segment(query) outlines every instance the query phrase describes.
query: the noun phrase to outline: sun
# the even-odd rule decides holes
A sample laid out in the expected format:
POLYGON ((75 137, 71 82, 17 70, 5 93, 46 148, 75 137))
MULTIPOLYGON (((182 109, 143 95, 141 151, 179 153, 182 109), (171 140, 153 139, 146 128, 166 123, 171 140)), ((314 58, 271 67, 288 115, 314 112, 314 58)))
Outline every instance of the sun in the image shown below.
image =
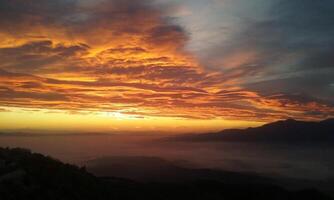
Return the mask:
POLYGON ((131 115, 122 113, 121 111, 114 111, 110 112, 103 112, 103 115, 119 120, 130 120, 135 119, 135 117, 131 115))

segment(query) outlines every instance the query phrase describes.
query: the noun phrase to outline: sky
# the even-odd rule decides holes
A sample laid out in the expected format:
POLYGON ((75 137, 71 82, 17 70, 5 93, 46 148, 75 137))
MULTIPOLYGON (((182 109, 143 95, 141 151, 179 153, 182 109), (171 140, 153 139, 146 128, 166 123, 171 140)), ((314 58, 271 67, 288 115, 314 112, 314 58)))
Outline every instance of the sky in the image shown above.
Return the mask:
POLYGON ((0 0, 0 130, 7 130, 110 131, 163 131, 170 132, 209 131, 235 127, 257 126, 267 122, 290 118, 302 120, 319 120, 334 117, 334 0, 315 0, 169 0, 0 0))

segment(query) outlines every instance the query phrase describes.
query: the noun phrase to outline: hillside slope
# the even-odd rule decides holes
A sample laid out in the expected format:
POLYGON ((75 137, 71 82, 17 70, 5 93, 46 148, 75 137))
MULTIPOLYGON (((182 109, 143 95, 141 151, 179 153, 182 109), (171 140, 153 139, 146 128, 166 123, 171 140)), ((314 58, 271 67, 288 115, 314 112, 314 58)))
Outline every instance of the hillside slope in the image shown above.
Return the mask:
POLYGON ((76 200, 95 199, 93 200, 106 199, 139 199, 163 199, 183 199, 228 199, 232 200, 245 199, 254 199, 258 200, 265 199, 301 199, 308 200, 315 199, 320 200, 331 199, 315 190, 289 191, 273 185, 249 184, 226 184, 218 181, 210 180, 202 180, 180 183, 143 183, 135 182, 130 180, 114 178, 98 178, 85 171, 85 169, 71 165, 62 163, 49 157, 34 153, 24 149, 16 149, 0 148, 0 194, 1 200, 24 200, 29 199, 68 200, 66 199, 76 200))

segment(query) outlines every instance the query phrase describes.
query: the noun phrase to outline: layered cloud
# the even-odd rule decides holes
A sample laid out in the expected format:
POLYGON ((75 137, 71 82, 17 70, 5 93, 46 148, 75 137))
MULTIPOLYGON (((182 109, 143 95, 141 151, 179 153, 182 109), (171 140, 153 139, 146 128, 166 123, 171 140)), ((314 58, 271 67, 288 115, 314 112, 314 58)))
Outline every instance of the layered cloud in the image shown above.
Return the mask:
MULTIPOLYGON (((333 37, 334 29, 332 25, 334 18, 333 10, 334 2, 330 0, 319 1, 305 0, 287 1, 289 0, 273 0, 269 1, 257 0, 253 2, 244 3, 242 0, 234 1, 223 1, 221 11, 229 12, 226 7, 239 15, 235 23, 225 24, 223 31, 215 30, 223 36, 220 38, 212 38, 216 41, 215 45, 211 45, 208 49, 205 54, 199 55, 206 66, 220 70, 229 78, 241 83, 242 82, 244 87, 248 89, 255 89, 259 92, 264 89, 263 93, 268 94, 271 90, 271 94, 280 92, 287 93, 306 93, 306 96, 313 96, 333 103, 334 99, 332 83, 334 74, 334 62, 332 58, 334 51, 333 47, 334 41, 333 37)), ((215 21, 212 23, 223 24, 223 22, 215 21)))
MULTIPOLYGON (((334 107, 330 98, 314 98, 307 88, 305 93, 298 93, 294 90, 272 86, 273 90, 268 89, 264 84, 268 77, 273 77, 273 69, 282 59, 276 59, 277 44, 275 40, 284 40, 293 33, 283 33, 276 37, 269 32, 275 27, 274 22, 256 22, 247 27, 248 37, 237 33, 228 47, 215 46, 212 51, 208 53, 207 62, 202 61, 186 47, 191 41, 191 33, 184 27, 177 24, 171 14, 170 9, 179 6, 175 4, 163 4, 149 0, 105 0, 93 1, 57 0, 51 1, 37 0, 5 0, 0 3, 0 43, 0 106, 40 109, 53 109, 71 112, 116 112, 138 117, 154 116, 165 117, 176 117, 190 119, 212 119, 217 118, 267 121, 291 117, 301 119, 319 119, 334 116, 334 107), (256 76, 256 81, 251 81, 249 76, 256 76), (262 35, 266 35, 267 41, 263 41, 262 35), (223 65, 223 70, 218 68, 223 65)), ((300 64, 311 63, 311 54, 315 56, 313 61, 327 55, 332 49, 328 45, 328 49, 298 48, 309 53, 303 55, 306 59, 299 59, 300 64)), ((300 51, 289 51, 289 45, 300 45, 298 41, 290 44, 283 43, 285 55, 279 58, 288 58, 290 54, 300 54, 300 51)), ((327 69, 331 64, 330 58, 323 58, 321 67, 327 69)), ((278 76, 292 82, 291 85, 295 84, 296 77, 278 76)), ((301 86, 308 81, 306 75, 298 78, 301 86)), ((287 16, 277 16, 280 24, 287 16)), ((328 92, 323 92, 325 96, 329 96, 328 92)), ((294 63, 293 59, 285 59, 294 63)), ((306 66, 313 69, 311 64, 306 66)))

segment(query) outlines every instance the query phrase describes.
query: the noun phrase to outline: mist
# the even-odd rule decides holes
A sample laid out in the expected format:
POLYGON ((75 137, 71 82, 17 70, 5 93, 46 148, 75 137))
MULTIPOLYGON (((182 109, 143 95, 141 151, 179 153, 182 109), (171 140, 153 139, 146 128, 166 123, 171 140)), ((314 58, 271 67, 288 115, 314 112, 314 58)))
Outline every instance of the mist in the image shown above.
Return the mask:
POLYGON ((7 147, 21 147, 53 157, 67 163, 85 166, 88 161, 100 158, 116 156, 132 156, 157 157, 177 163, 182 167, 197 168, 206 168, 240 172, 246 172, 259 174, 269 176, 278 176, 282 177, 315 180, 326 180, 334 177, 334 161, 331 156, 334 152, 334 147, 328 144, 285 144, 281 143, 273 144, 253 142, 168 142, 163 139, 169 136, 158 134, 72 134, 68 135, 12 135, 0 136, 0 146, 7 147))

